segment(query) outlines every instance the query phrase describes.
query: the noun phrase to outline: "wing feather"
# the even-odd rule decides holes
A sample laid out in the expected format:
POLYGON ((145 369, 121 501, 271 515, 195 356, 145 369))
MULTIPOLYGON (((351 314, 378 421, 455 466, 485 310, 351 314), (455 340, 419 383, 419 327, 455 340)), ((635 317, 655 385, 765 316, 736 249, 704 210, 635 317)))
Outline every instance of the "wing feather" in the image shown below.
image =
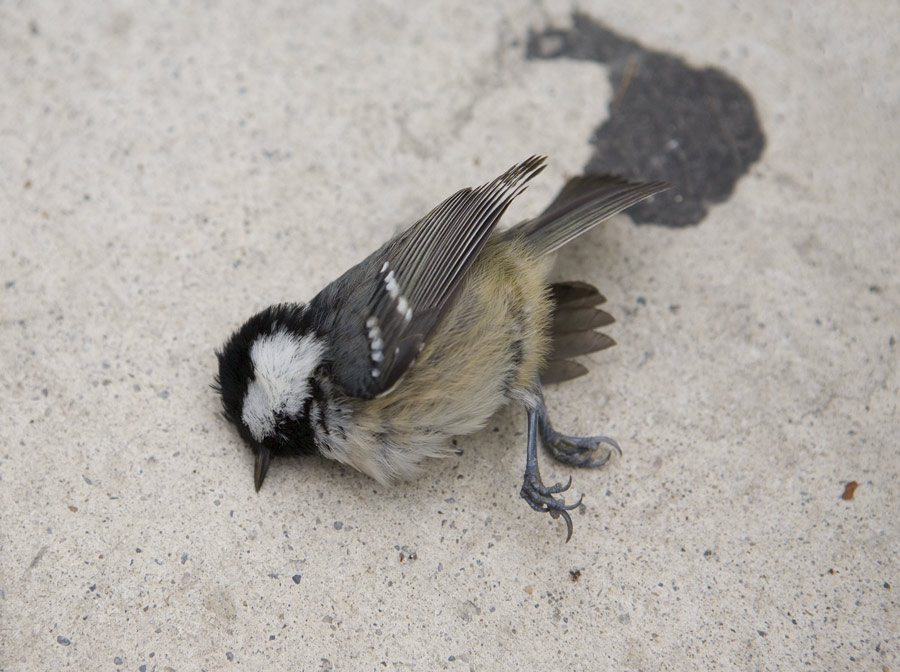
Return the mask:
POLYGON ((460 190, 440 204, 415 224, 322 291, 312 303, 320 303, 319 314, 334 314, 336 322, 329 331, 342 336, 342 340, 331 345, 335 355, 342 363, 332 375, 350 396, 369 398, 388 393, 411 366, 434 328, 453 303, 457 289, 509 205, 544 168, 545 157, 533 156, 480 187, 460 190))

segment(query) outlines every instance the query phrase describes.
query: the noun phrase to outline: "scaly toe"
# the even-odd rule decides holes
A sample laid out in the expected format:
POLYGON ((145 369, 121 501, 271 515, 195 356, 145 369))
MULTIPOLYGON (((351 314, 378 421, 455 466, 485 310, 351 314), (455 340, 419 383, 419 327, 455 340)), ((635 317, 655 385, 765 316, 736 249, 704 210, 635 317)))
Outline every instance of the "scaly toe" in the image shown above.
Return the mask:
POLYGON ((594 468, 602 466, 611 458, 612 449, 605 456, 599 459, 592 459, 593 453, 599 449, 602 443, 610 446, 621 455, 621 448, 615 440, 605 436, 578 437, 566 435, 552 431, 545 434, 545 445, 556 460, 569 465, 584 468, 594 468))
POLYGON ((567 537, 566 542, 570 541, 573 531, 573 526, 571 518, 568 512, 580 506, 583 499, 583 494, 576 503, 566 504, 564 500, 553 497, 554 494, 567 490, 571 485, 571 476, 565 486, 558 483, 551 487, 544 486, 539 480, 526 479, 520 492, 521 497, 536 511, 549 513, 551 517, 555 519, 562 517, 567 526, 567 537))

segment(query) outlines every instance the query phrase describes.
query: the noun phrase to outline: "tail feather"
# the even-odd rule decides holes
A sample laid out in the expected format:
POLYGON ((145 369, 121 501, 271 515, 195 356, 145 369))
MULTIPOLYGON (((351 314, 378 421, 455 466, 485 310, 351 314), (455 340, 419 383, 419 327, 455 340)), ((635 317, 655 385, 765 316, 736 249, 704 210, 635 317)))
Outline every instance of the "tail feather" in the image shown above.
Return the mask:
POLYGON ((573 308, 565 311, 557 311, 555 315, 552 328, 553 332, 560 334, 590 330, 612 324, 615 320, 608 312, 595 308, 573 308))
POLYGON ((541 383, 545 385, 556 384, 579 377, 588 373, 587 367, 580 363, 572 360, 558 360, 549 362, 541 374, 541 383))
POLYGON ((499 235, 509 239, 522 238, 532 245, 543 255, 550 254, 606 219, 639 202, 669 188, 669 184, 662 182, 641 183, 631 182, 615 176, 605 175, 588 175, 573 178, 568 181, 556 198, 541 215, 531 220, 527 220, 499 235))
POLYGON ((579 356, 602 350, 613 346, 616 342, 606 334, 589 330, 578 332, 554 335, 553 344, 553 355, 558 359, 565 359, 579 356))
MULTIPOLYGON (((511 240, 525 240, 542 255, 550 254, 606 219, 629 207, 671 187, 665 182, 638 183, 607 175, 588 175, 570 179, 547 209, 535 219, 525 221, 499 235, 511 240)), ((551 294, 555 307, 551 330, 552 340, 551 352, 541 374, 541 381, 547 384, 560 382, 584 375, 588 371, 586 367, 570 358, 606 349, 616 343, 611 337, 593 330, 613 323, 613 317, 597 307, 606 301, 595 287, 583 282, 566 282, 551 285, 551 294)))
POLYGON ((595 307, 604 303, 605 299, 595 287, 583 282, 564 282, 551 285, 551 297, 555 304, 551 334, 552 340, 551 351, 541 375, 542 383, 553 384, 581 376, 589 371, 586 367, 570 358, 602 350, 610 347, 616 343, 612 338, 593 329, 614 323, 614 319, 610 314, 595 307))
POLYGON ((606 298, 594 286, 582 281, 568 281, 553 284, 550 288, 552 300, 557 307, 564 307, 570 309, 595 307, 606 302, 606 298))

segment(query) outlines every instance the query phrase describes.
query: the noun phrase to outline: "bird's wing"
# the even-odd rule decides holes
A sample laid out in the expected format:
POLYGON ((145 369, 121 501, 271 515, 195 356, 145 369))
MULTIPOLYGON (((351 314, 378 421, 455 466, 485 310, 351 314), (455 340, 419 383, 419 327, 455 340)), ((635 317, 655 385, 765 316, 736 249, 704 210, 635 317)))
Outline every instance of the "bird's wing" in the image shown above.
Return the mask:
POLYGON ((408 229, 322 291, 311 303, 314 314, 329 315, 334 322, 321 331, 333 334, 331 346, 333 357, 332 377, 350 397, 372 398, 389 392, 411 366, 433 330, 452 305, 459 285, 510 203, 544 167, 545 157, 534 156, 510 169, 489 183, 457 192, 408 229))

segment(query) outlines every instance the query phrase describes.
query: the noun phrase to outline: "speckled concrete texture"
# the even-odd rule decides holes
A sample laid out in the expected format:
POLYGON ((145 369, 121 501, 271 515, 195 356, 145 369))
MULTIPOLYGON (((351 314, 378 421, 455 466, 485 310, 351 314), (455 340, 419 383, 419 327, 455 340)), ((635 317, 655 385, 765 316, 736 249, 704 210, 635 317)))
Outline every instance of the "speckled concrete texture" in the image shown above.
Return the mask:
POLYGON ((590 358, 591 375, 546 393, 557 426, 575 432, 605 432, 621 440, 625 454, 599 471, 574 471, 540 456, 547 482, 574 478, 573 493, 586 495, 569 545, 561 522, 531 511, 518 496, 524 459, 523 413, 507 408, 484 432, 458 440, 463 455, 431 463, 421 479, 389 489, 337 464, 314 458, 276 462, 261 493, 253 491, 251 456, 222 417, 213 390, 214 350, 248 315, 275 301, 308 299, 329 280, 456 189, 483 182, 535 152, 550 155, 550 166, 516 203, 507 221, 538 211, 593 156, 590 139, 615 97, 604 65, 586 60, 525 58, 529 33, 571 25, 571 4, 486 3, 443 2, 414 8, 404 3, 0 3, 0 670, 126 670, 900 670, 900 412, 900 221, 895 177, 900 173, 900 5, 885 2, 705 4, 584 2, 579 11, 654 50, 727 73, 751 95, 766 142, 763 154, 696 226, 669 229, 617 217, 562 254, 556 273, 596 283, 608 297, 617 347, 590 358))

